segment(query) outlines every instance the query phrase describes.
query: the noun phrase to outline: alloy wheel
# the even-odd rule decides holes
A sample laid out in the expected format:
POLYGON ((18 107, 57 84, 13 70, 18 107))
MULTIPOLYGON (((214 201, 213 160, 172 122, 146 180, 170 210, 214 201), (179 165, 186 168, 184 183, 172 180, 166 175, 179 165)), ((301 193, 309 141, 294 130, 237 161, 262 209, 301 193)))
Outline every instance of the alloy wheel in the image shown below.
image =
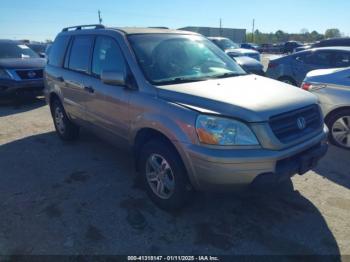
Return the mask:
POLYGON ((149 185, 155 195, 162 199, 169 199, 173 195, 175 188, 175 178, 172 169, 166 159, 162 156, 158 154, 151 154, 146 163, 146 178, 149 185))

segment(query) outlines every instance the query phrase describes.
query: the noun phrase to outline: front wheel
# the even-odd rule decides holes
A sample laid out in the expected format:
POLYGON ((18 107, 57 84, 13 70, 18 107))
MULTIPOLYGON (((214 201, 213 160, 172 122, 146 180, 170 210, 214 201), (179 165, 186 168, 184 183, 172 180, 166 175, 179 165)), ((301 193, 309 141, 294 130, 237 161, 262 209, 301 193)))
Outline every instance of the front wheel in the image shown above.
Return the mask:
POLYGON ((186 170, 180 157, 174 147, 169 143, 160 139, 151 141, 144 145, 140 152, 139 169, 148 194, 153 202, 162 209, 169 210, 175 210, 181 208, 191 199, 192 187, 188 179, 186 170))
POLYGON ((326 123, 330 131, 329 138, 331 143, 335 145, 345 149, 350 150, 350 109, 345 109, 332 114, 327 120, 326 123))
POLYGON ((57 99, 52 102, 51 107, 51 111, 56 131, 59 136, 62 140, 68 141, 77 139, 79 135, 79 127, 70 121, 62 105, 59 100, 58 101, 57 99))

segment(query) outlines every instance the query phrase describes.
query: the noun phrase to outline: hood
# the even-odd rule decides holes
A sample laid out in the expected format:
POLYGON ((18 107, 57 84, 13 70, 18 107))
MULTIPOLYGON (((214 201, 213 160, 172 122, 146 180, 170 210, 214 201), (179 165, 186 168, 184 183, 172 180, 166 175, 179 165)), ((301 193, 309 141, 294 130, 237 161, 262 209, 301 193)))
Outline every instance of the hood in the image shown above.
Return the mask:
POLYGON ((46 63, 46 59, 42 58, 7 58, 5 59, 0 59, 0 66, 1 68, 12 69, 23 69, 40 68, 44 68, 46 63))
POLYGON ((255 54, 259 54, 259 52, 249 49, 239 48, 235 48, 237 49, 226 49, 225 51, 227 54, 232 53, 241 54, 239 55, 255 54))
POLYGON ((228 78, 173 85, 158 86, 158 96, 165 100, 183 105, 203 113, 211 113, 238 118, 250 122, 260 122, 267 121, 271 116, 279 114, 317 103, 317 98, 311 93, 295 87, 267 78, 254 75, 243 76, 228 78))
POLYGON ((255 59, 245 56, 241 56, 239 57, 235 57, 233 58, 240 66, 250 68, 256 68, 263 69, 263 65, 258 61, 255 59))

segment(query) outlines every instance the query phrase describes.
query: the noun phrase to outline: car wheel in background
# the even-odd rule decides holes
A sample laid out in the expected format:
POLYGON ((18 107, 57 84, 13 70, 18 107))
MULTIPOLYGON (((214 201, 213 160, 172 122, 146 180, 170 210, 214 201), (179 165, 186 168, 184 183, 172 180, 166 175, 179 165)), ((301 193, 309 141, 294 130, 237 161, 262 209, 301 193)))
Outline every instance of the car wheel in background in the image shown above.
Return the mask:
POLYGON ((62 140, 68 141, 77 139, 79 136, 79 127, 70 121, 61 103, 58 99, 55 99, 51 104, 51 111, 56 131, 59 136, 62 140))
POLYGON ((162 139, 156 139, 158 140, 153 140, 145 144, 141 149, 139 161, 139 170, 147 192, 154 203, 161 208, 167 210, 175 210, 184 206, 191 198, 193 190, 188 178, 186 170, 180 157, 173 146, 162 139))
POLYGON ((289 77, 282 77, 278 79, 278 80, 287 84, 288 84, 292 85, 297 86, 297 84, 295 80, 293 78, 289 77))
POLYGON ((327 117, 326 123, 330 131, 329 132, 329 138, 331 143, 337 146, 350 150, 350 109, 344 109, 331 114, 328 118, 327 117))

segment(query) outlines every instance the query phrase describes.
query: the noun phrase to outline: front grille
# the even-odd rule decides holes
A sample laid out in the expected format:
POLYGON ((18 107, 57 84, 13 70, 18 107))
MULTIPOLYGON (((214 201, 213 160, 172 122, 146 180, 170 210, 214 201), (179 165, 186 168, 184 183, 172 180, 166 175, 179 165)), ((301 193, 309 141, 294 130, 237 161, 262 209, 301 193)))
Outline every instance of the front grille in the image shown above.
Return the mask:
POLYGON ((32 80, 39 79, 43 78, 43 70, 41 69, 26 69, 24 70, 16 70, 17 75, 23 80, 32 80))
POLYGON ((283 143, 289 143, 293 141, 311 133, 322 127, 322 119, 320 111, 318 105, 313 105, 300 109, 281 114, 271 117, 269 123, 272 130, 276 137, 283 143))

